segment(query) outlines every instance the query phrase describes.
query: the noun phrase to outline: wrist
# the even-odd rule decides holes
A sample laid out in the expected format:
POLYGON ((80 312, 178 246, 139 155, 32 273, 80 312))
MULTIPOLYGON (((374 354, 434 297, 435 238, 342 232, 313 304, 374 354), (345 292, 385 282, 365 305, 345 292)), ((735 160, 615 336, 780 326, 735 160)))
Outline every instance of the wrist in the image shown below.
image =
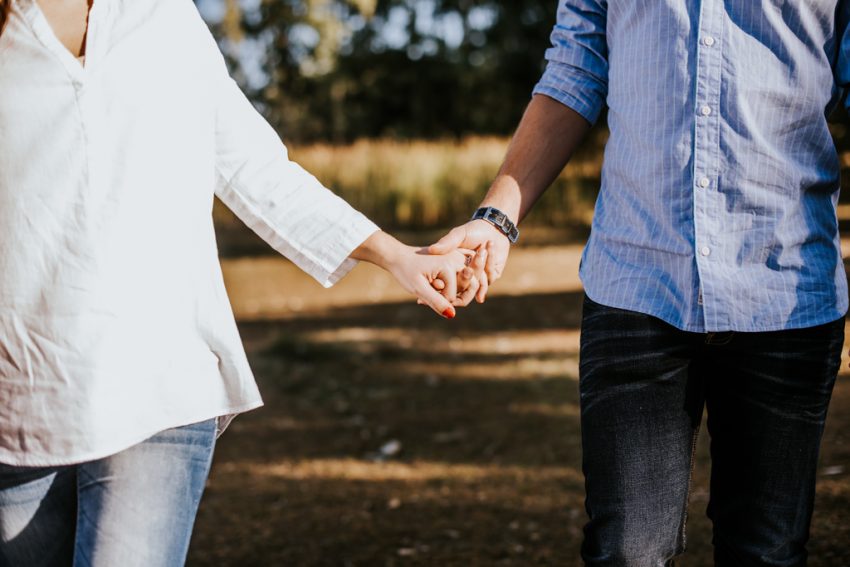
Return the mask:
POLYGON ((478 207, 492 207, 500 210, 506 214, 513 221, 518 224, 521 219, 521 214, 522 192, 517 181, 513 176, 500 173, 493 181, 486 195, 478 207))
POLYGON ((484 206, 476 210, 472 217, 472 221, 481 220, 489 224, 512 244, 516 243, 519 237, 519 230, 516 225, 506 212, 492 206, 484 206))
POLYGON ((388 271, 392 271, 393 266, 397 266, 406 253, 409 251, 409 247, 405 245, 390 235, 382 231, 378 231, 372 235, 351 253, 351 258, 356 260, 368 262, 388 271))
POLYGON ((508 242, 504 234, 496 227, 488 221, 481 219, 471 219, 468 224, 468 234, 477 242, 481 241, 485 243, 488 241, 493 242, 499 242, 503 241, 508 242))

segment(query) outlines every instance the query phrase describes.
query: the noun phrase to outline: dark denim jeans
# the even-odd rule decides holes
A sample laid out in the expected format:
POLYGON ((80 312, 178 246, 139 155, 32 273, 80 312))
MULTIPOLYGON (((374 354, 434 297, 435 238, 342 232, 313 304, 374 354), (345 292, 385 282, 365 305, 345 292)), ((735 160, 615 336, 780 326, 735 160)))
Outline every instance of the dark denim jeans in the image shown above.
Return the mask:
POLYGON ((581 337, 580 390, 584 472, 586 481, 588 521, 581 555, 588 566, 672 566, 672 558, 683 551, 694 450, 704 406, 707 410, 712 464, 708 515, 712 521, 716 565, 744 567, 753 565, 804 566, 813 505, 817 460, 828 405, 839 366, 845 320, 805 329, 757 333, 693 333, 681 331, 656 318, 639 313, 603 306, 585 298, 581 337))

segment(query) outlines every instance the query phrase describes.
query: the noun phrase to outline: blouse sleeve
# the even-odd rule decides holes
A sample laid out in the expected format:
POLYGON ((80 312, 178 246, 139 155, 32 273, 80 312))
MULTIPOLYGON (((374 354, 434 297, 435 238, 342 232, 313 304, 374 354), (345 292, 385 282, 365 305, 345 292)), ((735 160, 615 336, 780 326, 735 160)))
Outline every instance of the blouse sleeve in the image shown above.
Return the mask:
POLYGON ((287 149, 275 131, 253 106, 228 73, 224 59, 206 25, 192 6, 206 49, 212 74, 214 100, 216 109, 215 126, 216 167, 219 178, 216 194, 236 215, 269 244, 326 287, 330 287, 350 271, 358 262, 349 258, 350 253, 378 229, 376 225, 342 199, 323 186, 314 176, 289 159, 287 149))

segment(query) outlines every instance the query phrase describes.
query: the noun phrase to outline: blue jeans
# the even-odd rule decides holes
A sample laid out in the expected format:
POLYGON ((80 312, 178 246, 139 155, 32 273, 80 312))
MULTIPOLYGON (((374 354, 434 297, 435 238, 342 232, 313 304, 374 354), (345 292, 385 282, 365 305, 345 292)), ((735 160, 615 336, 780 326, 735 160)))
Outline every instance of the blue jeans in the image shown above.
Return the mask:
POLYGON ((585 297, 581 335, 580 394, 584 473, 586 481, 588 521, 582 548, 583 560, 591 566, 667 566, 685 547, 685 527, 695 444, 704 406, 707 410, 712 464, 708 515, 712 521, 716 566, 804 566, 813 506, 817 460, 828 404, 839 367, 845 320, 805 329, 758 333, 693 333, 681 331, 656 318, 639 313, 602 306, 585 297))
POLYGON ((208 474, 214 448, 216 428, 215 419, 164 431, 129 449, 99 460, 68 466, 41 468, 28 468, 0 465, 0 567, 57 567, 61 566, 92 567, 172 567, 184 564, 195 516, 208 474))

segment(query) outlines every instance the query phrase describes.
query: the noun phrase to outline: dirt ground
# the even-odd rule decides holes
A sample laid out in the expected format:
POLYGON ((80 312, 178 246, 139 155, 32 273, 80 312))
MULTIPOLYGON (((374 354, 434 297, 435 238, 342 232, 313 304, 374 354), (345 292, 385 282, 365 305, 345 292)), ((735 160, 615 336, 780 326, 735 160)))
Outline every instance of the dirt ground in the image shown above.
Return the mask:
MULTIPOLYGON (((580 246, 516 249, 507 273, 486 304, 461 312, 455 321, 445 321, 413 303, 383 273, 363 265, 333 290, 324 290, 283 260, 267 258, 224 261, 227 283, 266 406, 236 419, 220 441, 190 551, 189 566, 403 566, 576 565, 584 520, 577 390, 577 360, 581 289, 576 276, 580 246)), ((850 566, 850 376, 846 359, 835 392, 824 440, 810 552, 812 566, 850 566)), ((707 434, 700 439, 688 529, 688 551, 677 565, 691 567, 711 565, 710 525, 704 515, 708 494, 707 434)))

